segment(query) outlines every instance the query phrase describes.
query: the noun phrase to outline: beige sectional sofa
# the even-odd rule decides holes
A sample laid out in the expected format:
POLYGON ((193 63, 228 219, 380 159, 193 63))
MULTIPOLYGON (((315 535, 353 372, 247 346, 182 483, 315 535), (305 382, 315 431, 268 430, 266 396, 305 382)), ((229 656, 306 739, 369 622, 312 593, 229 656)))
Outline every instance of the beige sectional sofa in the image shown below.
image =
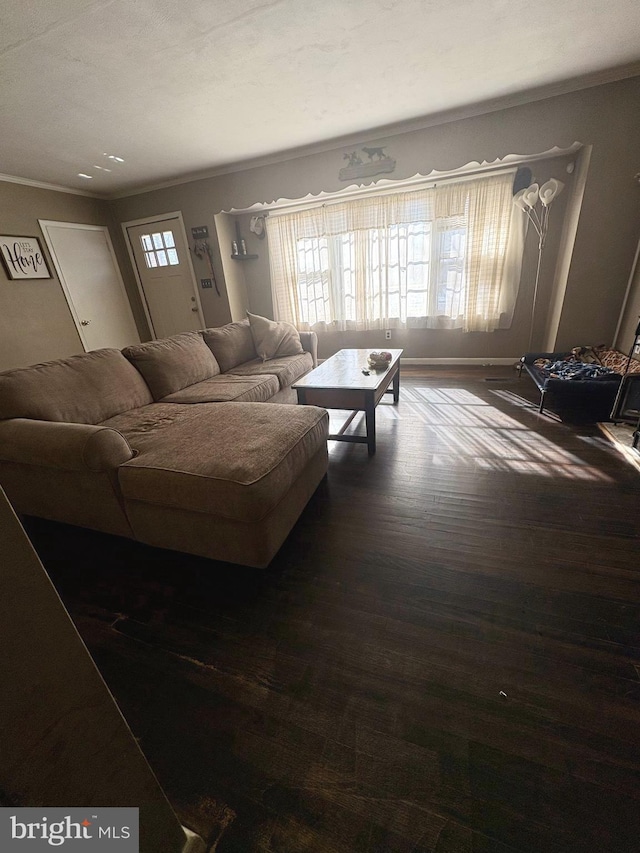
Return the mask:
POLYGON ((148 544, 245 565, 266 567, 283 542, 327 470, 328 415, 322 408, 292 405, 296 395, 289 386, 316 364, 316 339, 314 333, 300 333, 301 352, 264 361, 257 356, 247 321, 118 350, 104 349, 0 374, 0 482, 17 511, 133 538, 148 544))

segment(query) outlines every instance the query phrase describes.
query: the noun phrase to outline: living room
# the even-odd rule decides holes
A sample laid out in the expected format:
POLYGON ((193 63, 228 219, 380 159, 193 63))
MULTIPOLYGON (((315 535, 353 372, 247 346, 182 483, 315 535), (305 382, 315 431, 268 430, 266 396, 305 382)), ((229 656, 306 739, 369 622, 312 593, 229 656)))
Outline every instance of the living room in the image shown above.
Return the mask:
MULTIPOLYGON (((490 330, 397 326, 356 330, 315 325, 320 363, 344 348, 403 350, 399 400, 377 406, 377 450, 328 441, 328 470, 269 565, 261 570, 28 515, 19 519, 180 822, 203 838, 209 850, 228 851, 634 851, 639 830, 637 471, 595 425, 538 412, 537 389, 514 365, 525 352, 607 344, 629 353, 640 311, 638 151, 640 150, 638 44, 618 36, 620 54, 505 86, 496 67, 484 93, 438 106, 425 76, 397 97, 405 117, 395 120, 382 96, 375 118, 324 137, 319 104, 291 116, 291 126, 310 124, 295 144, 253 151, 241 136, 260 137, 260 120, 249 120, 248 103, 226 96, 242 158, 206 151, 216 121, 204 124, 191 166, 171 151, 173 133, 137 128, 128 150, 125 136, 96 139, 85 163, 62 151, 59 126, 35 135, 31 151, 8 118, 5 175, 0 176, 0 234, 39 237, 50 278, 13 281, 0 266, 0 372, 81 354, 85 348, 44 234, 43 222, 106 226, 140 341, 155 337, 128 247, 126 225, 180 212, 204 328, 215 329, 243 319, 244 312, 278 320, 267 238, 254 223, 286 210, 334 202, 374 190, 408 189, 507 171, 542 185, 551 178, 563 183, 549 210, 549 232, 542 254, 533 227, 527 230, 522 269, 510 321, 490 330), (348 158, 381 149, 393 170, 362 178, 344 178, 348 158), (211 254, 198 252, 193 229, 206 228, 211 254), (233 241, 244 241, 249 261, 231 259, 233 241), (147 155, 137 133, 157 138, 147 155)), ((97 726, 67 708, 60 729, 34 749, 35 725, 24 745, 15 746, 15 778, 6 772, 0 785, 0 805, 100 807, 127 775, 127 733, 122 733, 122 771, 104 782, 78 777, 75 787, 55 777, 73 726, 97 726)), ((7 36, 7 56, 23 50, 33 61, 73 19, 60 11, 38 31, 7 36)), ((549 53, 525 39, 512 71, 516 82, 528 47, 532 66, 569 51, 566 34, 573 27, 568 14, 558 23, 564 36, 549 53)), ((12 596, 7 573, 5 625, 31 620, 30 602, 12 596)), ((425 30, 428 10, 372 4, 408 31, 410 11, 425 30)), ((198 47, 190 56, 203 56, 207 15, 205 3, 185 33, 198 47)), ((57 663, 49 668, 62 673, 65 642, 43 634, 41 656, 57 663)), ((608 11, 631 34, 637 13, 628 3, 608 11)), ((267 9, 250 9, 250 45, 260 15, 274 27, 284 21, 267 9)), ((350 92, 364 103, 377 100, 365 81, 351 77, 350 92)), ((257 88, 255 115, 277 86, 267 76, 257 88)), ((165 837, 167 853, 189 848, 172 824, 165 837)), ((42 689, 46 677, 34 663, 24 696, 42 689)), ((133 781, 123 787, 122 806, 136 799, 133 781)), ((182 43, 159 40, 175 61, 182 43)), ((321 49, 308 74, 328 69, 321 49)), ((83 112, 60 94, 70 120, 83 112)), ((49 590, 31 590, 46 612, 49 590)), ((67 64, 80 42, 58 49, 67 64)), ((355 417, 349 433, 364 433, 364 417, 355 417)), ((150 804, 140 798, 142 831, 150 804)), ((403 55, 398 42, 393 53, 397 67, 403 55)))
MULTIPOLYGON (((394 135, 362 135, 357 144, 383 143, 396 161, 395 182, 435 172, 449 173, 475 163, 509 162, 509 155, 532 155, 519 163, 533 167, 534 177, 558 177, 567 187, 553 212, 548 249, 544 255, 534 336, 537 349, 561 349, 581 343, 611 343, 622 310, 637 244, 636 221, 638 197, 636 174, 637 128, 634 115, 638 97, 638 78, 632 78, 394 135), (588 177, 581 193, 572 235, 563 235, 565 206, 586 157, 588 177), (569 241, 568 259, 557 259, 561 238, 569 241), (540 161, 534 159, 545 152, 556 155, 540 161), (605 215, 605 207, 616 210, 615 216, 605 215), (557 157, 557 149, 570 152, 557 157)), ((8 234, 39 233, 38 220, 59 220, 108 226, 134 316, 142 336, 148 336, 148 328, 120 224, 180 210, 188 235, 192 227, 205 225, 216 235, 214 217, 224 211, 241 211, 280 199, 300 199, 345 189, 338 176, 348 145, 341 144, 334 149, 150 191, 104 200, 2 181, 3 228, 8 234)), ((40 280, 22 289, 6 284, 0 292, 2 327, 0 366, 7 369, 78 352, 78 335, 61 288, 40 280)), ((528 349, 536 258, 532 228, 512 327, 487 334, 431 329, 428 335, 400 330, 395 339, 410 359, 515 359, 528 349)), ((259 255, 256 261, 241 265, 251 311, 272 317, 268 254, 248 226, 254 210, 237 216, 250 253, 259 255)), ((212 327, 232 320, 222 262, 232 247, 212 241, 214 274, 223 287, 220 298, 214 289, 200 291, 205 324, 212 327)), ((342 346, 354 346, 353 337, 321 334, 320 355, 324 357, 342 346)), ((358 335, 358 346, 384 347, 381 334, 358 335)), ((195 278, 212 277, 204 260, 193 258, 195 278)))

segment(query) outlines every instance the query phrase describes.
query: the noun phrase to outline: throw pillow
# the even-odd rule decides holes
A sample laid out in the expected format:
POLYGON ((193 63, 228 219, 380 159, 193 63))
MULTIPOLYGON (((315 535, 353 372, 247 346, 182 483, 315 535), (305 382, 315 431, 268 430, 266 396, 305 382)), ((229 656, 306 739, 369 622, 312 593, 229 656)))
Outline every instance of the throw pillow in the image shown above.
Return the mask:
POLYGON ((213 377, 220 373, 220 368, 211 350, 205 343, 200 332, 195 331, 178 334, 167 338, 127 347, 121 352, 133 364, 142 375, 150 389, 155 401, 197 383, 213 377))
POLYGON ((257 355, 265 361, 282 356, 303 354, 303 349, 298 332, 293 325, 283 321, 278 322, 247 312, 255 348, 257 355))
POLYGON ((248 319, 241 321, 224 325, 220 327, 207 329, 203 331, 204 342, 208 345, 220 366, 221 372, 225 373, 239 365, 255 359, 256 353, 248 319))

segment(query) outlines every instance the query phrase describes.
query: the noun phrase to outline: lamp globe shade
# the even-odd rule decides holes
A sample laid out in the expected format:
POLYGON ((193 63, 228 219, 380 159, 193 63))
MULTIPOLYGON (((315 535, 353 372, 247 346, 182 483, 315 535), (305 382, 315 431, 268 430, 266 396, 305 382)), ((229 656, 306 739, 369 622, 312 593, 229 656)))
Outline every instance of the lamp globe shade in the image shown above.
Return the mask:
POLYGON ((534 207, 538 199, 539 195, 539 187, 537 183, 534 183, 524 190, 523 198, 525 205, 530 208, 534 207))
POLYGON ((513 202, 516 207, 523 211, 526 211, 528 207, 524 200, 524 195, 527 191, 527 188, 523 188, 516 193, 513 197, 513 202))
POLYGON ((545 207, 549 206, 556 196, 562 191, 564 184, 556 179, 550 179, 541 186, 539 192, 539 197, 541 202, 545 207))

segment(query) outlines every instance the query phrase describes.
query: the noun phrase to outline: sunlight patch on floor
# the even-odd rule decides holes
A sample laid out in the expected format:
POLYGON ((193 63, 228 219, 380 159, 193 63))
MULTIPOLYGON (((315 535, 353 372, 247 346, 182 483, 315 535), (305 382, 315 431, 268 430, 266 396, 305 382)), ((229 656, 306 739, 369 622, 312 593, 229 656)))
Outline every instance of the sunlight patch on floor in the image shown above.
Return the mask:
MULTIPOLYGON (((549 439, 472 392, 457 388, 406 387, 402 388, 400 404, 396 407, 384 401, 376 408, 376 421, 379 447, 384 438, 385 426, 395 422, 399 429, 398 442, 410 441, 415 432, 415 425, 420 425, 420 449, 426 461, 438 467, 448 467, 472 464, 484 471, 508 471, 545 477, 559 477, 583 481, 611 482, 610 477, 586 462, 578 455, 565 450, 549 439), (401 434, 404 423, 408 427, 406 438, 401 434)), ((505 402, 520 409, 524 408, 535 409, 531 402, 511 392, 497 390, 491 392, 505 402)), ((336 432, 347 417, 347 412, 331 410, 331 432, 336 432)), ((347 434, 364 434, 364 414, 358 414, 348 429, 347 434)))

